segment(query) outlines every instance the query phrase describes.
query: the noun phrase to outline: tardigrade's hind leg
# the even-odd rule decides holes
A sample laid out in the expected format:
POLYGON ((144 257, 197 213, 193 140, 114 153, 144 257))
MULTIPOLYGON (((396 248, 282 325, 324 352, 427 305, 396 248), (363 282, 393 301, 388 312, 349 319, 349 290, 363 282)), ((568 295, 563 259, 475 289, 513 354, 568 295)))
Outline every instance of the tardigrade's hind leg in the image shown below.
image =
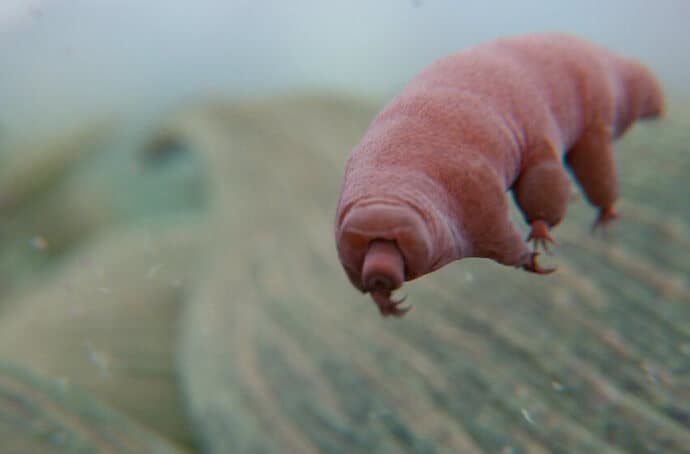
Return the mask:
POLYGON ((528 224, 532 227, 527 240, 533 241, 535 254, 540 246, 548 252, 550 243, 556 243, 550 235, 550 230, 561 222, 565 215, 571 195, 571 182, 558 153, 550 149, 540 152, 530 153, 530 160, 524 164, 521 173, 512 188, 513 195, 528 224))
POLYGON ((617 217, 614 206, 618 196, 618 180, 613 145, 613 136, 611 128, 602 126, 592 128, 584 134, 566 155, 566 161, 589 202, 598 209, 598 214, 592 228, 606 224, 617 217))

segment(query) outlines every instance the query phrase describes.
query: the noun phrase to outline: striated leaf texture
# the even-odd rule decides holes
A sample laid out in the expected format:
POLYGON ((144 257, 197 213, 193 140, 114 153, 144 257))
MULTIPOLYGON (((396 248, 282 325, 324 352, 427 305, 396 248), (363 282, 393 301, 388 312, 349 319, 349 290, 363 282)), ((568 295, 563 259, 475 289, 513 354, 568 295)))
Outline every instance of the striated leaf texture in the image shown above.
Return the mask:
POLYGON ((183 452, 126 418, 61 381, 50 380, 3 360, 0 364, 0 440, 2 452, 10 454, 18 453, 65 454, 80 453, 137 454, 141 453, 162 454, 174 454, 183 452))
POLYGON ((192 445, 192 438, 179 390, 175 362, 177 322, 186 286, 194 277, 204 230, 201 219, 179 215, 161 217, 104 232, 81 245, 53 275, 41 281, 36 280, 31 292, 8 301, 0 314, 0 358, 13 361, 79 388, 138 422, 183 445, 192 445))
POLYGON ((414 308, 403 320, 381 319, 371 300, 352 289, 337 261, 333 239, 333 218, 345 159, 376 110, 348 100, 293 97, 232 107, 216 103, 191 108, 176 117, 161 134, 183 143, 200 156, 209 172, 207 187, 214 219, 203 277, 190 293, 181 322, 179 365, 185 395, 204 452, 461 453, 690 453, 690 165, 690 107, 673 104, 666 120, 638 126, 619 145, 622 218, 604 233, 590 234, 594 213, 581 197, 572 203, 566 221, 553 233, 560 246, 549 260, 559 271, 550 276, 536 276, 483 260, 463 260, 403 287, 414 308))

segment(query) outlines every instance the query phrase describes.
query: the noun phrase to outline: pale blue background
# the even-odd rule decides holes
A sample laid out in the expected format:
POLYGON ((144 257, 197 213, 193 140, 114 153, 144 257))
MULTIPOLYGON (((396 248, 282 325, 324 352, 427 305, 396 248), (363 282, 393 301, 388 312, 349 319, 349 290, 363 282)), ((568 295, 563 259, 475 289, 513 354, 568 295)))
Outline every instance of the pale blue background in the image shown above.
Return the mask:
POLYGON ((345 0, 341 1, 263 0, 0 0, 0 142, 51 133, 103 111, 115 111, 134 121, 174 105, 189 95, 218 93, 241 97, 296 89, 346 92, 381 98, 392 95, 412 75, 435 58, 496 36, 536 30, 560 30, 574 32, 649 62, 667 84, 690 93, 690 0, 475 1, 445 0, 345 0))

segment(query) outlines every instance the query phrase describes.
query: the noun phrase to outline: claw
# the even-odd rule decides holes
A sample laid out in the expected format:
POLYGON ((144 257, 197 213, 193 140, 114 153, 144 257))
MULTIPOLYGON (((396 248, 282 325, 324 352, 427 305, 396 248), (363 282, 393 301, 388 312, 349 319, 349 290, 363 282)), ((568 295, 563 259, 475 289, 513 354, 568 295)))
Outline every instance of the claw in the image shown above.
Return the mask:
POLYGON ((540 266, 537 260, 539 253, 534 251, 530 256, 530 260, 528 264, 523 265, 523 269, 529 272, 540 274, 550 274, 556 271, 556 267, 552 267, 544 268, 540 266))
POLYGON ((401 304, 407 300, 407 295, 405 295, 396 300, 391 299, 391 303, 397 306, 401 304))
POLYGON ((538 220, 531 223, 531 231, 527 238, 527 241, 533 241, 533 249, 535 253, 538 252, 540 246, 546 253, 551 254, 550 244, 557 246, 559 243, 552 238, 549 232, 549 228, 545 221, 541 220, 538 220))
POLYGON ((400 317, 406 314, 411 308, 411 306, 399 307, 408 297, 404 296, 396 300, 391 299, 391 295, 390 292, 380 291, 372 291, 371 295, 378 307, 382 316, 385 317, 391 316, 400 317))
POLYGON ((601 208, 597 217, 592 226, 591 231, 595 232, 598 228, 605 232, 606 226, 610 224, 614 220, 618 218, 619 216, 614 207, 610 206, 605 208, 601 208))

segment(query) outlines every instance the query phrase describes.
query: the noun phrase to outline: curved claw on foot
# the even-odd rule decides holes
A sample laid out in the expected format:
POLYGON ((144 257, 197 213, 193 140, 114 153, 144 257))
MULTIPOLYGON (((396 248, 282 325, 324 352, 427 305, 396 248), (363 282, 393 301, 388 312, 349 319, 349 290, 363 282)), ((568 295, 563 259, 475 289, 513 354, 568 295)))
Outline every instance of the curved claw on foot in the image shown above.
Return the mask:
POLYGON ((534 251, 530 256, 530 260, 527 264, 523 265, 523 269, 529 272, 540 274, 550 274, 556 271, 556 267, 552 267, 544 268, 540 266, 537 260, 539 253, 534 251))
POLYGON ((610 224, 614 220, 618 218, 619 216, 614 207, 610 206, 605 208, 601 208, 597 217, 593 224, 592 223, 591 231, 594 232, 598 229, 605 231, 606 226, 610 224))
POLYGON ((399 307, 408 297, 404 296, 396 300, 391 299, 391 294, 388 292, 372 291, 371 295, 377 305, 382 316, 385 317, 391 316, 400 317, 406 314, 411 308, 411 306, 399 307))
POLYGON ((536 254, 540 246, 546 253, 551 254, 550 243, 558 247, 558 242, 553 239, 549 231, 549 227, 545 221, 541 220, 538 220, 531 223, 531 230, 527 238, 527 241, 533 241, 533 250, 536 254))

